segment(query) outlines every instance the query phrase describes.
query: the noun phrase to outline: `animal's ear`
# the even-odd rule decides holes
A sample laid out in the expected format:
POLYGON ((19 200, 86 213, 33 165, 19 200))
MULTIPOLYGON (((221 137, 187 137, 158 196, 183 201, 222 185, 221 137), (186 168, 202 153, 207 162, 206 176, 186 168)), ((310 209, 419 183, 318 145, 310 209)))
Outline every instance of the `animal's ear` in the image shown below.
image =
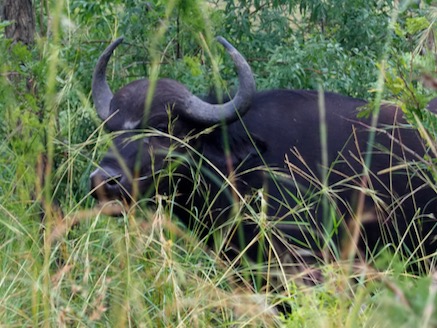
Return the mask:
POLYGON ((245 134, 230 134, 227 142, 229 146, 229 151, 226 151, 226 142, 220 142, 221 135, 212 133, 214 134, 205 136, 201 142, 204 156, 216 163, 222 163, 225 168, 227 165, 226 154, 230 153, 230 159, 234 168, 238 167, 261 156, 267 149, 266 143, 256 135, 252 134, 250 137, 245 134))
POLYGON ((250 161, 255 158, 259 158, 267 149, 267 144, 260 137, 255 134, 251 134, 250 139, 247 135, 238 137, 231 141, 230 150, 232 162, 233 166, 236 167, 240 165, 244 162, 250 161))

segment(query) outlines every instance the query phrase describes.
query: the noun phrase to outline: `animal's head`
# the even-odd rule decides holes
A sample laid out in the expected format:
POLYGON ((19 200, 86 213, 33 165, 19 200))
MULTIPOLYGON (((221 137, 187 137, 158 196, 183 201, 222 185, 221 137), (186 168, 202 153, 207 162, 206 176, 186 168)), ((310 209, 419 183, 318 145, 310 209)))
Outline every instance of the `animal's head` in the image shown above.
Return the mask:
POLYGON ((100 200, 109 199, 129 199, 133 189, 141 195, 151 184, 151 176, 165 166, 165 159, 168 153, 173 137, 183 139, 189 132, 194 130, 198 131, 219 123, 231 123, 246 113, 250 106, 255 89, 255 82, 250 67, 242 55, 228 42, 222 36, 216 39, 221 43, 232 58, 238 71, 239 89, 231 100, 223 104, 210 104, 195 96, 183 85, 176 81, 168 79, 162 79, 157 81, 155 86, 151 87, 151 82, 145 79, 137 80, 128 84, 113 94, 106 80, 106 70, 108 62, 115 48, 123 41, 122 37, 116 40, 106 48, 98 60, 93 74, 92 91, 93 100, 99 116, 104 122, 106 128, 110 131, 117 133, 111 148, 101 161, 97 169, 90 176, 93 195, 100 200), (156 133, 145 133, 143 128, 156 133))

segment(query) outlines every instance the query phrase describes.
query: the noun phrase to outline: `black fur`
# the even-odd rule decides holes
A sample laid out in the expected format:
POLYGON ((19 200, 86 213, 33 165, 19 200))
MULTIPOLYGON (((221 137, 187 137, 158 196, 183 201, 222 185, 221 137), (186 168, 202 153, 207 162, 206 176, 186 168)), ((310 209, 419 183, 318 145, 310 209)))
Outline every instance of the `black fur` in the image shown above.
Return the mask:
MULTIPOLYGON (((428 254, 436 252, 435 231, 436 196, 420 158, 428 153, 417 133, 407 125, 400 110, 391 106, 385 106, 381 109, 369 172, 368 187, 363 184, 364 171, 362 162, 368 146, 370 119, 356 119, 359 108, 366 105, 365 101, 328 92, 324 93, 327 132, 328 184, 333 192, 328 195, 340 225, 333 228, 332 218, 322 205, 322 147, 320 139, 319 94, 314 91, 271 90, 257 93, 253 99, 251 107, 241 121, 206 129, 182 118, 172 116, 171 104, 158 101, 158 105, 152 107, 145 125, 165 132, 180 139, 193 135, 187 147, 164 135, 126 142, 131 137, 140 133, 135 130, 115 138, 115 146, 133 175, 144 177, 138 183, 140 193, 149 192, 172 193, 176 187, 175 213, 191 227, 193 223, 191 213, 204 210, 201 217, 205 226, 204 234, 227 221, 236 192, 229 188, 223 188, 224 182, 217 170, 224 176, 229 176, 240 194, 248 197, 250 203, 256 207, 259 202, 256 195, 263 194, 268 204, 269 230, 279 256, 297 258, 300 253, 293 254, 294 245, 310 248, 318 254, 327 249, 326 236, 331 234, 338 243, 346 236, 356 213, 359 191, 367 188, 364 211, 369 219, 363 225, 360 247, 363 252, 380 246, 400 247, 406 252, 414 250, 428 254), (158 174, 168 163, 167 153, 172 144, 176 144, 173 157, 185 158, 176 170, 173 186, 166 178, 160 179, 159 191, 154 189, 158 174), (141 164, 139 172, 133 173, 139 151, 141 164), (202 182, 196 181, 198 171, 204 172, 202 182), (301 204, 299 195, 304 195, 307 203, 301 204), (203 163, 200 169, 195 165, 203 163)), ((110 151, 100 164, 100 169, 94 172, 91 178, 95 196, 101 199, 130 198, 132 183, 110 151), (119 176, 115 182, 96 186, 112 177, 119 176)), ((238 245, 237 250, 255 238, 259 231, 259 226, 249 219, 243 225, 245 241, 235 237, 233 245, 238 245)), ((134 102, 136 95, 147 94, 144 90, 129 90, 129 85, 114 96, 113 103, 119 102, 119 95, 129 92, 130 96, 123 100, 138 113, 144 105, 134 102)), ((259 249, 253 246, 247 253, 255 260, 259 249)))

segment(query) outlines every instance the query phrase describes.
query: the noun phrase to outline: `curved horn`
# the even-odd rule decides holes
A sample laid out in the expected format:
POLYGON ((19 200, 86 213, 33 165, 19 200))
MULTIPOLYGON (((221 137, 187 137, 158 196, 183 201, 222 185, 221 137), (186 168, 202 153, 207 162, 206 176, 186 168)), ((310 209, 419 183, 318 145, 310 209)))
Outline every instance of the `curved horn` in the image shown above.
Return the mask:
POLYGON ((108 46, 99 58, 95 67, 93 75, 92 84, 92 93, 93 101, 99 116, 102 120, 106 120, 109 117, 110 103, 113 97, 113 94, 107 82, 106 77, 106 70, 108 62, 115 48, 123 41, 123 37, 120 37, 108 46))
POLYGON ((249 108, 254 94, 256 90, 256 84, 250 66, 242 55, 223 37, 219 36, 216 40, 222 44, 232 58, 237 69, 239 81, 239 88, 234 98, 225 104, 220 104, 216 105, 210 104, 191 94, 180 105, 181 115, 191 120, 204 125, 212 125, 223 121, 229 123, 235 121, 239 116, 243 116, 249 108))

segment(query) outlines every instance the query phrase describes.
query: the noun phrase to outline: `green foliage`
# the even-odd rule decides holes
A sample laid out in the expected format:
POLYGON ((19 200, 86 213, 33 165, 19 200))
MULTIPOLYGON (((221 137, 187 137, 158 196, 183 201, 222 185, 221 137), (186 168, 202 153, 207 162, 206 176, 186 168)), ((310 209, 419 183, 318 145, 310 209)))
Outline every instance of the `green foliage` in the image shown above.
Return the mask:
POLYGON ((2 38, 0 42, 0 49, 4 56, 4 60, 1 70, 8 79, 2 78, 0 84, 1 88, 0 94, 4 100, 0 105, 0 118, 2 122, 0 149, 6 154, 1 160, 2 164, 13 163, 6 171, 11 178, 12 171, 16 182, 16 189, 22 199, 30 200, 35 178, 35 171, 31 168, 36 166, 36 160, 44 148, 44 129, 43 120, 44 112, 40 109, 43 102, 36 89, 42 86, 37 82, 40 71, 44 71, 44 64, 35 60, 34 53, 30 52, 26 47, 20 44, 11 45, 9 41, 2 38))
POLYGON ((270 72, 268 76, 258 78, 258 85, 265 88, 276 88, 315 89, 321 84, 325 90, 333 90, 353 96, 363 96, 370 90, 375 80, 369 78, 376 75, 375 63, 367 58, 357 49, 353 49, 349 52, 345 51, 340 44, 319 37, 315 37, 302 45, 296 40, 291 47, 287 46, 277 47, 271 55, 265 66, 266 71, 270 72), (356 68, 358 66, 367 72, 362 80, 363 75, 358 75, 356 68), (283 69, 278 69, 281 64, 283 69), (368 77, 367 84, 364 83, 368 77))
POLYGON ((273 87, 315 89, 320 81, 326 89, 364 98, 369 98, 369 86, 376 80, 377 72, 374 68, 377 61, 381 59, 387 38, 387 29, 391 7, 391 1, 378 1, 349 0, 347 1, 247 1, 243 2, 227 1, 225 25, 217 32, 232 35, 243 53, 247 54, 256 73, 266 79, 261 83, 262 88, 273 87), (366 21, 366 28, 362 28, 362 23, 366 21), (347 62, 343 68, 342 62, 347 62))
POLYGON ((406 30, 410 35, 414 35, 426 29, 430 26, 430 23, 426 17, 416 17, 412 18, 407 18, 406 21, 406 27, 405 25, 406 30))
MULTIPOLYGON (((436 7, 414 6, 415 10, 402 12, 394 27, 393 46, 387 50, 387 61, 382 65, 378 65, 384 77, 384 87, 383 94, 402 109, 407 120, 414 126, 419 129, 425 143, 429 145, 431 140, 435 140, 436 136, 437 120, 434 114, 430 112, 427 106, 430 101, 435 98, 435 86, 431 89, 424 86, 422 82, 436 71, 435 43, 435 39, 436 7)), ((433 165, 429 165, 428 169, 435 175, 433 165)))
POLYGON ((435 311, 437 304, 435 282, 435 277, 421 277, 417 278, 405 276, 397 279, 389 283, 379 283, 375 285, 376 301, 376 309, 369 321, 375 323, 385 322, 386 327, 434 327, 437 323, 437 312, 435 311))

